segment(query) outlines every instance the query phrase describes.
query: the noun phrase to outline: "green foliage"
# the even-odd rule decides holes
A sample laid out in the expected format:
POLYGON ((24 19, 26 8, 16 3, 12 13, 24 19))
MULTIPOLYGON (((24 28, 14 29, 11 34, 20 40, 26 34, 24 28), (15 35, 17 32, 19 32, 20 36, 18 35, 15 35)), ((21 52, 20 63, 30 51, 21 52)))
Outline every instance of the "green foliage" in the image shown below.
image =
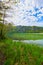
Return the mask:
POLYGON ((7 26, 6 25, 0 22, 0 39, 4 39, 5 38, 7 29, 6 30, 7 26))
MULTIPOLYGON (((6 17, 9 17, 9 15, 8 15, 9 13, 7 14, 7 12, 9 8, 9 11, 13 9, 9 4, 11 4, 14 3, 16 1, 17 4, 18 0, 17 1, 15 0, 15 1, 11 2, 12 0, 8 0, 8 1, 0 1, 0 22, 1 24, 0 24, 0 39, 3 39, 5 37, 6 33, 5 32, 6 32, 6 27, 5 26, 6 26, 6 20, 5 19, 6 17), (2 22, 2 23, 1 22, 2 22)), ((10 26, 11 27, 11 26, 10 26)), ((9 30, 10 30, 10 29, 9 30)))
POLYGON ((11 33, 7 35, 8 37, 12 39, 23 40, 34 40, 43 39, 43 33, 11 33))
POLYGON ((26 44, 19 42, 12 42, 12 40, 5 40, 2 42, 0 42, 0 65, 43 65, 43 48, 36 45, 30 44, 26 44), (3 63, 2 64, 2 62, 3 62, 3 63))
POLYGON ((14 33, 43 33, 43 27, 33 26, 16 26, 13 31, 10 32, 14 33))

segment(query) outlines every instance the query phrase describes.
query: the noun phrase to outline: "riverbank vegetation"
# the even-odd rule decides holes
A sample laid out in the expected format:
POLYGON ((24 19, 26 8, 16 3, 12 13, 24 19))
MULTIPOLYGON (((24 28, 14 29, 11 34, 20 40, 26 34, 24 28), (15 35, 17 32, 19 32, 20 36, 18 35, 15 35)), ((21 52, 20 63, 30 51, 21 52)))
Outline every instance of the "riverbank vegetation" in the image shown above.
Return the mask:
POLYGON ((43 65, 43 47, 41 47, 37 45, 33 44, 35 45, 31 44, 25 44, 21 42, 14 42, 11 40, 4 40, 0 41, 0 65, 43 65))

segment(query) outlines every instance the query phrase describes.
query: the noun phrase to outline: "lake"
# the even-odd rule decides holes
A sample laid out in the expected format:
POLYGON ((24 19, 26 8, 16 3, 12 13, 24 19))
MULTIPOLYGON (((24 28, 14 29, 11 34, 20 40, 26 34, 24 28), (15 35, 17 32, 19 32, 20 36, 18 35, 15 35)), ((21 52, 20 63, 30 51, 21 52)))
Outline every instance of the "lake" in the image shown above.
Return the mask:
POLYGON ((32 44, 38 44, 43 45, 43 39, 39 40, 12 40, 18 42, 22 42, 32 44))

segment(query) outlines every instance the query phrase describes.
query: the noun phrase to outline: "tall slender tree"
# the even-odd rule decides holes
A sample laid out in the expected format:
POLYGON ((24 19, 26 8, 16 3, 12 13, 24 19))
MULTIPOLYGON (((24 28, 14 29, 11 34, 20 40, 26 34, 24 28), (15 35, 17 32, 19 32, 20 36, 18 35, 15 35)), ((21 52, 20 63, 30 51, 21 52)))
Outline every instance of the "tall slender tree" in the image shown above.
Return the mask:
POLYGON ((7 12, 9 8, 9 10, 13 9, 11 8, 11 4, 14 3, 14 4, 18 2, 18 0, 4 0, 2 1, 0 0, 0 39, 6 38, 5 37, 5 33, 6 35, 5 30, 6 32, 6 26, 5 28, 6 24, 5 26, 6 20, 4 19, 10 15, 6 14, 6 10, 7 12))

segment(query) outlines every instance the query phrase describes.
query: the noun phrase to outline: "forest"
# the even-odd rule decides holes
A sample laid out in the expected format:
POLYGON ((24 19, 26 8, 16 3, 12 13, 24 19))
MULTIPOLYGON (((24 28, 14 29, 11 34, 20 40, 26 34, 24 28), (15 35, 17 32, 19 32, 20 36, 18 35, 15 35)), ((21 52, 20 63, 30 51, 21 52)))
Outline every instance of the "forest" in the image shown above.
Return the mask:
POLYGON ((16 27, 12 29, 13 31, 11 32, 18 33, 43 33, 43 27, 33 26, 14 26, 16 27))

